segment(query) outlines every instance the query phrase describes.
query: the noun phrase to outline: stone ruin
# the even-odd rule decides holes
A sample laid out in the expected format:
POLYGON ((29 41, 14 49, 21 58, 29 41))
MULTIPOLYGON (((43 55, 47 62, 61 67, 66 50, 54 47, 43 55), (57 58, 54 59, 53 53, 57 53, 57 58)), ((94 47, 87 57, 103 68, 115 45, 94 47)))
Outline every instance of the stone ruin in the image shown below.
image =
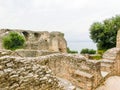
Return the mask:
POLYGON ((26 43, 24 49, 39 50, 47 50, 51 52, 53 51, 54 52, 66 52, 67 48, 67 44, 65 39, 64 38, 64 34, 60 32, 52 32, 50 33, 46 31, 40 31, 42 32, 38 31, 39 32, 35 31, 37 32, 33 31, 20 30, 10 29, 1 29, 0 32, 0 49, 3 49, 2 44, 2 40, 3 36, 7 35, 9 32, 14 31, 19 33, 25 37, 26 43))
POLYGON ((105 52, 102 59, 98 61, 92 60, 90 60, 81 55, 76 54, 58 53, 48 52, 37 50, 26 50, 26 49, 14 51, 2 50, 0 52, 0 90, 94 90, 105 80, 109 77, 112 76, 116 75, 120 75, 120 48, 113 48, 105 52))
POLYGON ((116 47, 119 48, 120 48, 120 30, 118 30, 117 36, 116 47))

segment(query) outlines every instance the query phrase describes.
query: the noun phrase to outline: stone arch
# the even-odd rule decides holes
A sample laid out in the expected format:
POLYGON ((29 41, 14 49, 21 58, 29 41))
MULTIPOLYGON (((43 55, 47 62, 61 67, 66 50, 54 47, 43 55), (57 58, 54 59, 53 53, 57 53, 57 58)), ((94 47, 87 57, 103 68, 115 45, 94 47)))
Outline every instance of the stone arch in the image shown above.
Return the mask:
POLYGON ((26 40, 28 40, 29 34, 28 32, 24 31, 22 33, 24 36, 26 40))
POLYGON ((40 34, 35 32, 34 35, 35 39, 38 40, 40 36, 40 34))

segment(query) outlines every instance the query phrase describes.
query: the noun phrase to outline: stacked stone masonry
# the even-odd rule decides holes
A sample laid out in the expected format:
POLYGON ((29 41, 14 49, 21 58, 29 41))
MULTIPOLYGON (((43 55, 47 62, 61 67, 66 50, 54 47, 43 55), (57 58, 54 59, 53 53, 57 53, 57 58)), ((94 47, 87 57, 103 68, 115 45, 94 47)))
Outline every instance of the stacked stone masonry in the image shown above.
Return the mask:
POLYGON ((119 48, 120 48, 120 30, 118 30, 116 43, 116 47, 119 48))
POLYGON ((59 84, 59 82, 56 77, 52 75, 51 70, 50 71, 47 67, 32 63, 33 62, 28 62, 22 58, 14 57, 5 56, 0 58, 0 90, 55 90, 53 89, 59 90, 63 90, 62 88, 59 84))
MULTIPOLYGON (((65 52, 62 47, 66 48, 66 43, 64 43, 65 47, 60 45, 62 44, 58 41, 60 40, 58 37, 60 33, 57 32, 53 32, 58 34, 55 34, 51 33, 49 37, 54 37, 51 39, 48 38, 49 43, 53 42, 55 46, 55 50, 51 50, 51 44, 47 45, 50 46, 46 48, 45 44, 43 41, 45 47, 41 52, 40 50, 42 49, 38 48, 38 42, 36 45, 35 42, 31 43, 29 43, 36 40, 31 36, 33 35, 39 37, 38 33, 37 33, 30 31, 29 34, 25 32, 21 31, 16 31, 20 33, 22 32, 25 36, 26 34, 26 41, 27 41, 25 49, 21 50, 13 51, 1 50, 0 53, 0 90, 94 90, 105 80, 109 77, 112 76, 116 75, 120 75, 120 48, 113 48, 105 52, 103 56, 102 60, 97 61, 93 60, 90 60, 81 55, 76 54, 58 53, 57 52, 62 50, 62 52, 65 52), (50 51, 46 51, 47 48, 50 51), (50 52, 52 51, 57 51, 55 52, 50 52), (58 35, 56 36, 53 35, 58 35), (56 42, 53 41, 55 40, 56 42)), ((12 31, 10 30, 2 30, 0 31, 1 37, 7 34, 7 31, 12 31)), ((47 35, 41 34, 44 35, 40 38, 40 42, 43 38, 45 41, 47 35)))
MULTIPOLYGON (((120 53, 120 49, 116 48, 115 48, 108 50, 103 56, 103 60, 98 61, 88 60, 83 56, 79 55, 64 54, 56 53, 47 55, 49 54, 47 54, 43 56, 38 54, 35 55, 35 57, 30 57, 28 50, 24 51, 25 55, 24 56, 22 50, 16 51, 15 52, 9 51, 1 51, 0 54, 1 55, 0 60, 0 89, 3 90, 78 90, 76 89, 85 90, 93 90, 102 82, 108 77, 114 75, 120 75, 120 59, 119 55, 120 53), (62 84, 63 81, 66 81, 66 83, 71 83, 68 85, 62 84)), ((31 53, 33 52, 31 51, 30 51, 31 53)))
POLYGON ((3 49, 2 44, 2 40, 3 36, 7 35, 8 33, 14 31, 14 32, 18 32, 19 33, 25 37, 26 43, 24 49, 40 50, 47 50, 57 52, 66 52, 67 48, 67 44, 65 38, 64 39, 64 34, 60 32, 52 32, 50 33, 46 31, 43 31, 39 32, 41 31, 36 32, 38 31, 34 32, 36 31, 23 30, 7 29, 1 29, 0 32, 0 49, 3 49))

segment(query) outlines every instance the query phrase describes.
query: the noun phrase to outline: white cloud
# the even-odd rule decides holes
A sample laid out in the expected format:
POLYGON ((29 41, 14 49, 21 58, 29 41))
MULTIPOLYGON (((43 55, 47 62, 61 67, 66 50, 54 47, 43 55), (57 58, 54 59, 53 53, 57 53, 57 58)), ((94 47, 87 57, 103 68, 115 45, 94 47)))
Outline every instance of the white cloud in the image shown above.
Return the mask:
POLYGON ((89 0, 33 0, 33 2, 32 2, 34 7, 37 8, 48 8, 46 9, 54 8, 54 10, 57 6, 57 8, 70 9, 74 9, 83 8, 85 5, 89 0))
POLYGON ((119 5, 120 1, 118 0, 0 0, 0 28, 14 28, 38 30, 43 30, 54 31, 56 30, 61 31, 65 33, 67 39, 72 40, 70 39, 77 40, 89 40, 89 28, 92 23, 96 21, 101 21, 105 19, 105 18, 109 18, 115 15, 120 13, 119 5))

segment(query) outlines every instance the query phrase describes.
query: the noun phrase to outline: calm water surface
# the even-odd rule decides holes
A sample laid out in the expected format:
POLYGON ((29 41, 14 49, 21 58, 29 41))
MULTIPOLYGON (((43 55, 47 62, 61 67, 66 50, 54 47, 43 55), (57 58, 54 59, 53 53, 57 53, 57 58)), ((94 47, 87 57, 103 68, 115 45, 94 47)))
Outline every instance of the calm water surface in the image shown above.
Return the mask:
POLYGON ((91 41, 69 41, 68 40, 67 45, 71 50, 75 50, 79 52, 84 48, 95 49, 96 51, 97 47, 96 49, 96 44, 91 41))

